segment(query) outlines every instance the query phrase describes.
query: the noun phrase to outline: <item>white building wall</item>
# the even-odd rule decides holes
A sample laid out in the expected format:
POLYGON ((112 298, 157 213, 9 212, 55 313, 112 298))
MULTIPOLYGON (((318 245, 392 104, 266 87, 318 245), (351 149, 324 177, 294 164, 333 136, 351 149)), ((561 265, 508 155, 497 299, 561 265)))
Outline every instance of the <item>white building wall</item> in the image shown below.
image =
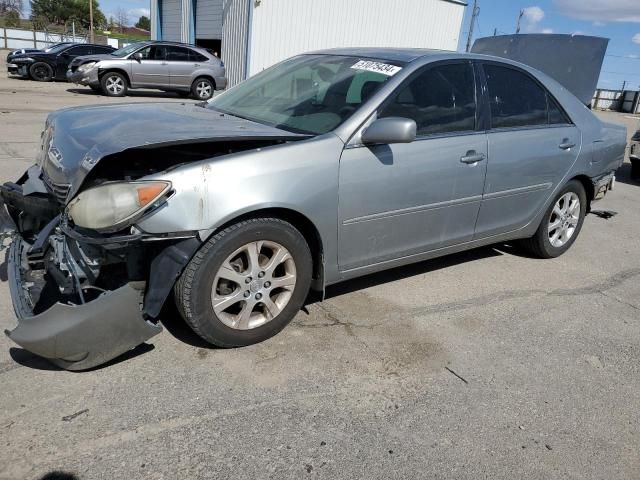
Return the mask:
POLYGON ((457 50, 464 13, 465 3, 453 0, 259 0, 251 2, 251 25, 249 53, 249 76, 254 74, 288 57, 311 50, 338 47, 409 47, 457 50))

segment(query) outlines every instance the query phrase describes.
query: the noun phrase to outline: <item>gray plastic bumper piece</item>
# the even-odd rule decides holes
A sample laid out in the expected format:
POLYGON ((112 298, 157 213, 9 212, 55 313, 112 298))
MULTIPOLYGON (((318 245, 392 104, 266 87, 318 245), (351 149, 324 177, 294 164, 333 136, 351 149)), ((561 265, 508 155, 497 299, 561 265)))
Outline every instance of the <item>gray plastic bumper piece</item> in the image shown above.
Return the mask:
POLYGON ((162 327, 148 322, 142 317, 141 310, 143 291, 135 288, 135 284, 129 284, 104 294, 94 300, 81 305, 69 305, 57 303, 41 314, 33 315, 25 298, 21 276, 21 262, 22 252, 27 244, 18 237, 12 242, 9 258, 8 276, 14 309, 19 320, 18 326, 12 331, 5 331, 8 337, 27 350, 48 359, 53 363, 67 370, 83 370, 98 366, 128 351, 162 331, 162 327))

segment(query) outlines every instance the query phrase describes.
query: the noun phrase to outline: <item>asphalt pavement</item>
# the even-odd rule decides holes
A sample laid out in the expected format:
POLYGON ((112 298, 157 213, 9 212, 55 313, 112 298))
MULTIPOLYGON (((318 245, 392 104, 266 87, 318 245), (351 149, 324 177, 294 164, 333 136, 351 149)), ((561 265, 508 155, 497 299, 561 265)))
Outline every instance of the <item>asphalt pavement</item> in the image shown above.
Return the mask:
MULTIPOLYGON (((66 479, 259 479, 263 478, 390 479, 428 478, 451 479, 636 479, 640 477, 640 185, 630 179, 628 162, 620 169, 616 189, 595 206, 574 246, 564 256, 549 261, 530 258, 512 245, 497 245, 397 269, 332 287, 324 303, 312 303, 276 338, 248 348, 225 350, 206 347, 171 310, 164 316, 165 331, 141 347, 97 370, 79 373, 63 372, 0 336, 0 479, 38 479, 54 472, 67 473, 66 479)), ((33 161, 47 112, 69 106, 120 102, 65 83, 44 84, 7 77, 0 50, 0 181, 15 180, 33 161)), ((0 264, 0 331, 16 324, 6 281, 6 263, 0 264)), ((135 92, 126 101, 185 101, 177 97, 151 92, 135 92)), ((620 114, 597 113, 612 121, 625 123, 630 132, 640 126, 640 120, 620 114)))

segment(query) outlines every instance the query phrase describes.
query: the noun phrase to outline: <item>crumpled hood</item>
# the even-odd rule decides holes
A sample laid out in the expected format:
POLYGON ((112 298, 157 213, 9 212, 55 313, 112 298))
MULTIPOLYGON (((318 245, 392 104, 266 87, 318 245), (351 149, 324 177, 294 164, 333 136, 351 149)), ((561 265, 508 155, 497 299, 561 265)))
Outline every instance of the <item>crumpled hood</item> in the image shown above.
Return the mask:
POLYGON ((97 54, 93 55, 87 55, 78 57, 73 60, 69 65, 72 66, 78 65, 82 63, 86 63, 90 61, 94 61, 97 62, 101 60, 113 60, 118 58, 110 54, 97 54))
POLYGON ((183 143, 211 141, 250 140, 292 140, 308 137, 221 113, 190 103, 135 103, 80 107, 65 109, 50 114, 47 120, 37 161, 50 182, 57 185, 68 185, 70 189, 67 200, 73 197, 92 168, 105 157, 133 148, 157 147, 183 143))

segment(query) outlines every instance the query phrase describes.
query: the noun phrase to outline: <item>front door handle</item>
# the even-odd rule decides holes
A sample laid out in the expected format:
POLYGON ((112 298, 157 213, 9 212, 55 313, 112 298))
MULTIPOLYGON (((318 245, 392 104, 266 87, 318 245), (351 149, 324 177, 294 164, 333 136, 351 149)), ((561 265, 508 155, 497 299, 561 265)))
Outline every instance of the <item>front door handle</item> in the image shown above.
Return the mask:
POLYGON ((466 155, 462 156, 460 159, 461 162, 467 164, 474 164, 484 160, 486 156, 482 153, 478 153, 472 150, 472 151, 467 152, 466 155))
POLYGON ((559 148, 563 150, 568 150, 576 146, 576 143, 571 141, 567 138, 566 138, 562 140, 562 143, 560 143, 559 148))

